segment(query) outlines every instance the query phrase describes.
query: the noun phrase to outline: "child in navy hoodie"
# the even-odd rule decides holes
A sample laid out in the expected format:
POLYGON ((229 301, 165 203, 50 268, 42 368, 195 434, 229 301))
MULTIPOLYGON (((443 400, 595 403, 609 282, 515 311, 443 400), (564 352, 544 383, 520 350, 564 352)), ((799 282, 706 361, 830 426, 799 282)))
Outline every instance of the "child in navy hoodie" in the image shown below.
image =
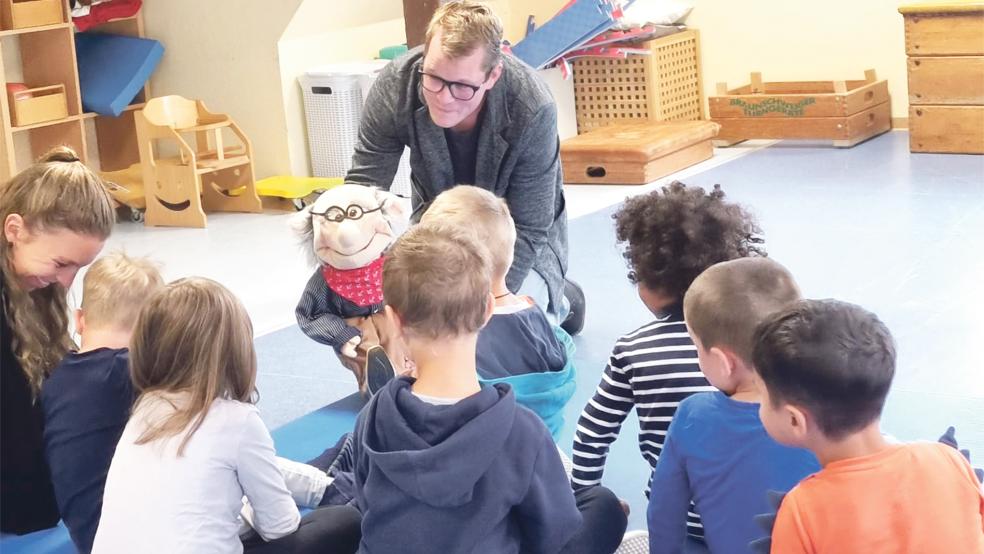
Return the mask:
POLYGON ((130 414, 134 396, 130 378, 128 346, 138 314, 147 300, 164 285, 156 265, 145 259, 131 258, 121 253, 113 253, 98 259, 84 276, 82 306, 75 313, 75 329, 81 336, 81 349, 66 356, 42 386, 41 402, 45 417, 44 443, 58 507, 73 542, 81 553, 90 552, 100 518, 105 482, 113 454, 130 414))
POLYGON ((382 274, 387 313, 403 336, 417 366, 417 379, 406 376, 392 380, 372 398, 358 418, 353 438, 355 497, 364 517, 360 552, 445 553, 545 553, 570 552, 613 553, 618 546, 626 525, 626 517, 613 493, 599 486, 574 494, 548 430, 534 413, 518 405, 509 384, 480 385, 476 370, 476 336, 493 312, 494 300, 490 290, 491 265, 488 252, 467 229, 425 224, 411 229, 392 247, 382 274))

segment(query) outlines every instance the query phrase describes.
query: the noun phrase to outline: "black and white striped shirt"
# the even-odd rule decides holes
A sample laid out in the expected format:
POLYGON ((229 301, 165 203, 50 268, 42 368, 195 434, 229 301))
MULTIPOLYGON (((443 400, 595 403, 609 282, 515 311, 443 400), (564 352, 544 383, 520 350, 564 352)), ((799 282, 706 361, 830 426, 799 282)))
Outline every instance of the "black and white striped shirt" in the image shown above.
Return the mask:
MULTIPOLYGON (((672 418, 680 402, 694 393, 716 390, 707 381, 699 369, 696 348, 688 334, 679 305, 668 310, 666 315, 620 338, 616 343, 597 390, 582 412, 577 425, 573 451, 573 483, 576 488, 600 484, 610 445, 618 436, 623 421, 634 406, 639 419, 639 447, 644 459, 655 469, 672 418)), ((691 515, 691 531, 697 520, 691 515)), ((646 495, 650 493, 647 482, 646 495)))

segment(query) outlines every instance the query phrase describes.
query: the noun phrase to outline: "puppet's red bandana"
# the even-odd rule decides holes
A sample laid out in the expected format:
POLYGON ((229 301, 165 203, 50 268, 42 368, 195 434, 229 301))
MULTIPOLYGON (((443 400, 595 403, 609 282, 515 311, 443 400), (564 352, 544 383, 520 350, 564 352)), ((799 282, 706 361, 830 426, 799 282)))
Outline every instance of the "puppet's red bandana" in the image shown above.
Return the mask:
POLYGON ((359 268, 348 270, 342 270, 326 265, 322 266, 322 274, 328 286, 339 295, 361 307, 366 307, 383 302, 382 281, 382 271, 385 257, 382 256, 369 265, 359 268))

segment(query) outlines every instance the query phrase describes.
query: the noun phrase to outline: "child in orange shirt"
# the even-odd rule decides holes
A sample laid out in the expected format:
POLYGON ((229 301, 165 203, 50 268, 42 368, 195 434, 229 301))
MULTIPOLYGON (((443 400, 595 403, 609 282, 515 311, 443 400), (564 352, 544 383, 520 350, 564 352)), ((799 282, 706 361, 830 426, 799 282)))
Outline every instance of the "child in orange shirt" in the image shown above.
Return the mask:
POLYGON ((891 444, 879 431, 880 414, 895 371, 895 345, 887 328, 875 315, 855 305, 833 300, 803 300, 772 316, 757 329, 753 360, 763 386, 760 416, 767 431, 778 443, 811 449, 824 469, 802 481, 784 498, 778 512, 772 536, 772 553, 866 553, 939 552, 984 553, 984 494, 968 462, 952 447, 937 443, 891 444))

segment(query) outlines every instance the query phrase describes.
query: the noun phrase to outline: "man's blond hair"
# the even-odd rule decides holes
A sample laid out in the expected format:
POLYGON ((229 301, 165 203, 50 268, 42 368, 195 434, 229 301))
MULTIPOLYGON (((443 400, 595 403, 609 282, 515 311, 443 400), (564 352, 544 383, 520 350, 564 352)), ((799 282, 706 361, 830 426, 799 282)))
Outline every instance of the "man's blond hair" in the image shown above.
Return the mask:
POLYGON ((83 281, 83 295, 81 307, 87 326, 130 329, 135 325, 139 312, 148 299, 157 291, 163 287, 164 283, 156 264, 148 259, 130 257, 123 253, 116 251, 97 260, 88 270, 83 281))
POLYGON ((488 4, 472 0, 456 0, 438 7, 428 25, 425 37, 425 56, 432 40, 438 29, 442 30, 440 45, 441 51, 451 58, 459 58, 471 55, 477 48, 485 52, 483 70, 487 73, 500 61, 503 24, 488 4))
POLYGON ((479 242, 489 250, 492 264, 492 280, 502 279, 512 266, 516 236, 515 226, 506 202, 485 189, 468 185, 460 185, 443 192, 434 200, 421 219, 422 223, 436 223, 454 226, 470 230, 476 234, 479 242))
POLYGON ((398 315, 408 336, 417 336, 429 339, 449 338, 476 333, 485 324, 490 293, 491 265, 487 249, 479 244, 474 233, 453 226, 433 224, 419 224, 408 231, 389 249, 383 269, 383 291, 386 302, 398 315))
POLYGON ((698 276, 690 286, 684 297, 684 318, 691 331, 700 341, 705 351, 715 347, 728 347, 744 362, 750 364, 752 360, 753 338, 756 327, 769 316, 787 307, 801 298, 800 291, 791 273, 782 265, 763 256, 731 260, 713 265, 698 276))

